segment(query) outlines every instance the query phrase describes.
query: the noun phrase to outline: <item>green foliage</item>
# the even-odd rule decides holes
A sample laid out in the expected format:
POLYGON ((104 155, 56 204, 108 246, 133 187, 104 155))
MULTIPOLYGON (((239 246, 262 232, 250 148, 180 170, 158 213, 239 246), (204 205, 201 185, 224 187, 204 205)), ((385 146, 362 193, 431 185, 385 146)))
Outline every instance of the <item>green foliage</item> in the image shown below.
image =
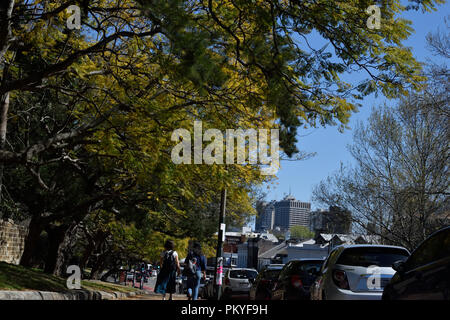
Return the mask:
MULTIPOLYGON (((258 166, 224 165, 175 165, 169 156, 174 143, 170 138, 174 129, 185 128, 192 132, 193 120, 203 120, 204 129, 257 128, 280 128, 280 147, 290 157, 297 152, 297 129, 302 126, 332 125, 339 124, 344 127, 364 96, 379 91, 388 97, 396 97, 421 86, 420 66, 402 43, 411 33, 410 22, 398 17, 406 9, 396 0, 382 4, 382 29, 372 31, 366 27, 368 1, 206 1, 160 0, 82 1, 82 30, 67 30, 66 25, 68 3, 64 1, 16 1, 11 15, 2 9, 2 30, 0 37, 2 81, 0 95, 10 94, 11 105, 3 124, 8 126, 7 144, 0 153, 0 162, 6 165, 3 179, 8 198, 1 204, 13 214, 22 209, 43 228, 50 226, 70 226, 81 222, 89 215, 103 214, 98 224, 91 223, 90 228, 110 237, 124 248, 113 248, 113 252, 127 251, 154 259, 165 236, 210 241, 216 227, 220 189, 228 188, 227 218, 231 224, 241 225, 253 212, 253 189, 274 177, 262 176, 258 166), (363 73, 362 83, 346 83, 339 77, 349 71, 363 73), (318 34, 331 45, 320 48, 310 48, 307 39, 318 34)), ((419 2, 420 7, 432 9, 439 0, 419 2)))
POLYGON ((290 229, 290 237, 293 239, 306 239, 313 238, 314 236, 314 232, 310 231, 307 227, 303 226, 299 226, 295 225, 297 226, 291 226, 290 229))

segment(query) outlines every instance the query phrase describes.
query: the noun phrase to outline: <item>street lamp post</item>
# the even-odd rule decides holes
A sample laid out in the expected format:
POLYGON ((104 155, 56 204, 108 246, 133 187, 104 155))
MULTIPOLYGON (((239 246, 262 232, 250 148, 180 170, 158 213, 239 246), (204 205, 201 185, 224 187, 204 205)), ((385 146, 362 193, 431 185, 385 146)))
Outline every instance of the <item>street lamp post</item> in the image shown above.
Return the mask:
POLYGON ((224 224, 226 205, 226 194, 227 192, 225 188, 223 188, 221 194, 221 201, 219 219, 219 227, 218 236, 217 251, 214 278, 215 296, 216 300, 220 300, 221 296, 221 292, 223 269, 223 243, 225 236, 225 224, 224 224))

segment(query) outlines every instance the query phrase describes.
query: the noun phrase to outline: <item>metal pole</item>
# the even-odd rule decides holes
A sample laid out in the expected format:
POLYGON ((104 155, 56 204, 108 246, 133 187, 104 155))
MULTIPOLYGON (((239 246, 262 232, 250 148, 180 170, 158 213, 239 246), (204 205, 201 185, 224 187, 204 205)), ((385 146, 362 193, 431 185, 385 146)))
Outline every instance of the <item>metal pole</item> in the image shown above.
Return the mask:
POLYGON ((221 292, 223 269, 223 241, 225 230, 224 223, 226 207, 226 194, 227 192, 225 188, 223 188, 221 194, 221 201, 219 219, 219 227, 218 236, 217 251, 214 278, 215 296, 216 300, 220 300, 221 296, 221 292))

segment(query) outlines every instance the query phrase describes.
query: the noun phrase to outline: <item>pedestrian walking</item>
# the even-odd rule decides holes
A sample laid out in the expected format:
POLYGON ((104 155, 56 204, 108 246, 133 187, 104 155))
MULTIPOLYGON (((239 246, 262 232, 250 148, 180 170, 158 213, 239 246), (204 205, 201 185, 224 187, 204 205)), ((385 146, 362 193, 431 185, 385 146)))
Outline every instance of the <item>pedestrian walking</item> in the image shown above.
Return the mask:
POLYGON ((180 275, 181 271, 177 252, 174 249, 174 242, 170 240, 167 240, 164 245, 165 250, 162 253, 160 259, 160 264, 161 268, 159 273, 157 277, 155 288, 155 293, 160 293, 164 296, 161 298, 165 301, 166 293, 169 293, 169 300, 172 300, 172 294, 176 292, 176 280, 177 274, 180 275))
POLYGON ((185 260, 185 266, 184 270, 186 271, 185 275, 187 276, 187 295, 189 300, 197 300, 200 286, 201 278, 206 279, 206 257, 203 255, 200 243, 194 242, 192 251, 190 250, 185 260))

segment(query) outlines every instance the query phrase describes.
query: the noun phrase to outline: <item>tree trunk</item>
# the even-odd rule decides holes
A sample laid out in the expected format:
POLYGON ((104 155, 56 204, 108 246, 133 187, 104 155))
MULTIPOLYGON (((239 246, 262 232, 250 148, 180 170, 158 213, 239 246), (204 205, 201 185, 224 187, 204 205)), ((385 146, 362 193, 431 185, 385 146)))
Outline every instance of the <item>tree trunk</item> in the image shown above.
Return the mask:
POLYGON ((90 258, 95 248, 93 241, 89 241, 83 253, 83 255, 80 262, 80 269, 83 270, 85 269, 90 258))
POLYGON ((90 279, 99 280, 101 274, 104 270, 106 266, 106 262, 110 253, 112 253, 108 250, 106 250, 106 251, 98 255, 96 261, 93 266, 91 272, 90 279))
MULTIPOLYGON (((0 149, 2 152, 5 148, 6 142, 7 122, 9 106, 9 92, 8 92, 1 97, 0 105, 1 103, 0 112, 0 149)), ((0 204, 2 200, 3 186, 3 182, 4 164, 0 162, 0 204)))
POLYGON ((48 234, 49 246, 48 254, 45 263, 44 272, 50 274, 55 274, 58 259, 63 261, 62 253, 61 246, 64 241, 67 231, 69 227, 68 225, 62 225, 60 226, 49 226, 46 230, 48 234))
POLYGON ((11 39, 13 36, 11 28, 11 19, 14 6, 14 0, 7 1, 3 0, 0 5, 0 60, 3 60, 4 57, 9 48, 11 43, 11 39))
POLYGON ((99 280, 102 270, 103 272, 104 266, 104 259, 103 255, 100 255, 97 260, 93 266, 91 271, 90 278, 92 280, 99 280))
POLYGON ((116 266, 112 268, 103 275, 100 280, 103 281, 107 281, 107 278, 113 274, 118 272, 120 271, 118 266, 116 266))
MULTIPOLYGON (((56 264, 54 272, 54 275, 61 276, 66 274, 66 268, 68 263, 73 264, 70 260, 72 253, 72 243, 73 238, 76 233, 77 226, 73 223, 68 229, 58 250, 56 264)), ((74 263, 80 263, 78 261, 74 263)))
POLYGON ((32 262, 33 254, 38 243, 41 233, 44 229, 42 222, 39 216, 33 215, 28 228, 28 233, 26 237, 25 236, 24 250, 20 261, 20 265, 26 267, 32 267, 32 262))

